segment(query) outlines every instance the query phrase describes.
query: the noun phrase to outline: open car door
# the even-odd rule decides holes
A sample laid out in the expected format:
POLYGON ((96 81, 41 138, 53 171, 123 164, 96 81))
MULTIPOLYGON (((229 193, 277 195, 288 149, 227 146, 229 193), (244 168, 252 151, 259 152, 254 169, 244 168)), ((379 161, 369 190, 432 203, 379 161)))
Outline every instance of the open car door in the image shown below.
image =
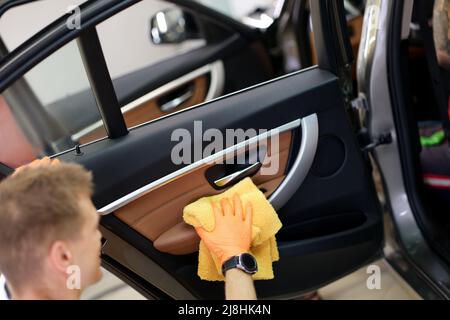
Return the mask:
MULTIPOLYGON (((121 139, 102 141, 82 148, 83 156, 63 155, 63 160, 80 162, 94 173, 96 189, 94 201, 103 217, 101 223, 105 242, 102 253, 105 266, 126 280, 148 296, 157 297, 219 299, 224 297, 223 283, 200 281, 197 272, 199 239, 192 228, 182 221, 183 207, 201 197, 218 193, 217 181, 234 174, 235 182, 249 175, 274 205, 284 226, 277 236, 280 258, 274 265, 275 279, 268 281, 260 281, 255 284, 260 298, 291 298, 324 285, 358 268, 380 254, 382 245, 382 221, 377 198, 375 194, 368 162, 361 153, 348 117, 341 80, 334 74, 343 74, 341 67, 349 56, 346 35, 342 30, 342 1, 312 1, 311 5, 319 62, 319 66, 280 78, 227 96, 135 129, 121 139), (172 151, 179 141, 173 141, 173 130, 184 129, 193 136, 190 146, 205 145, 201 136, 194 132, 194 121, 201 121, 203 130, 217 129, 224 133, 228 129, 269 129, 269 143, 273 128, 279 131, 279 168, 273 174, 265 175, 243 168, 222 166, 202 158, 189 164, 176 165, 172 160, 172 151)), ((214 159, 227 157, 229 150, 225 148, 212 155, 214 159)), ((246 147, 242 142, 233 146, 238 150, 246 147)))
MULTIPOLYGON (((348 113, 348 67, 351 63, 351 49, 345 29, 346 24, 342 1, 330 0, 310 1, 318 61, 317 66, 239 91, 192 108, 185 109, 127 131, 120 111, 111 112, 104 118, 110 138, 96 141, 59 155, 60 160, 80 163, 93 172, 95 186, 94 203, 102 216, 101 229, 104 239, 102 258, 104 266, 148 297, 184 299, 224 299, 223 283, 202 281, 197 275, 199 239, 193 228, 182 222, 183 207, 201 197, 220 193, 249 175, 276 209, 283 226, 277 236, 280 260, 274 264, 274 280, 255 282, 259 298, 292 298, 320 287, 349 273, 380 256, 383 242, 381 212, 373 185, 369 163, 360 150, 348 113), (215 128, 225 136, 226 130, 256 130, 257 134, 232 146, 220 148, 207 157, 193 157, 193 162, 177 164, 173 160, 173 153, 180 141, 173 138, 177 129, 189 133, 191 150, 209 145, 197 130, 199 122, 203 132, 215 128), (258 165, 251 164, 241 166, 219 164, 217 160, 232 157, 235 152, 254 152, 251 145, 260 140, 267 152, 257 152, 258 165), (279 159, 279 164, 271 174, 262 174, 269 157, 279 159), (270 148, 275 143, 279 148, 270 148)), ((85 55, 88 72, 98 97, 113 88, 98 75, 102 63, 93 63, 98 55, 85 55)), ((100 104, 114 104, 114 100, 97 98, 100 104)))

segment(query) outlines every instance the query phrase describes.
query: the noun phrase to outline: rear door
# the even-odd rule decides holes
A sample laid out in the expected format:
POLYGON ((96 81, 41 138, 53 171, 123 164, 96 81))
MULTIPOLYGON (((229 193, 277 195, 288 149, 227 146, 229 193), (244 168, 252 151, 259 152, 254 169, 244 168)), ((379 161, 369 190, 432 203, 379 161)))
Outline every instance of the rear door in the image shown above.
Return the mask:
MULTIPOLYGON (((101 227, 104 239, 102 258, 105 266, 148 297, 186 299, 224 299, 223 283, 201 281, 197 276, 198 250, 199 239, 194 230, 182 222, 182 208, 200 197, 219 193, 249 175, 275 207, 284 226, 277 235, 280 260, 274 264, 274 280, 255 282, 259 298, 293 298, 305 292, 316 289, 345 275, 380 256, 382 244, 382 220, 371 177, 369 164, 361 152, 348 116, 348 91, 344 90, 348 78, 349 52, 348 37, 342 32, 345 20, 342 1, 321 0, 310 2, 318 61, 317 66, 260 84, 127 130, 124 119, 114 98, 113 88, 99 44, 94 34, 86 27, 82 42, 85 64, 109 137, 70 150, 57 155, 61 160, 80 163, 93 172, 95 181, 94 202, 102 216, 101 227), (222 163, 227 159, 237 159, 244 154, 242 163, 222 163), (213 136, 222 141, 211 147, 213 136), (226 143, 227 134, 235 135, 226 143)), ((17 74, 10 70, 10 78, 2 78, 0 93, 17 74)), ((3 75, 17 62, 11 58, 0 69, 3 75)), ((101 13, 116 10, 110 2, 101 13)), ((76 37, 76 33, 61 30, 61 35, 76 37)), ((89 17, 91 6, 87 5, 83 10, 89 17)), ((117 1, 117 7, 128 1, 117 1)))

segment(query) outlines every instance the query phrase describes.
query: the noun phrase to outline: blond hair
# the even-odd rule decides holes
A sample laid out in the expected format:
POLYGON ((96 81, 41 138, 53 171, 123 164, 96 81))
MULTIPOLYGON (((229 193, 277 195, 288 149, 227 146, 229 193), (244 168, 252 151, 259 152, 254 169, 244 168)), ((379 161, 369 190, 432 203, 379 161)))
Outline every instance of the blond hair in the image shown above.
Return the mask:
POLYGON ((62 163, 56 166, 26 167, 15 174, 7 178, 0 183, 0 272, 4 274, 10 283, 17 285, 40 270, 42 259, 52 241, 70 239, 76 236, 81 226, 82 218, 78 203, 80 196, 92 196, 92 174, 78 165, 62 163))

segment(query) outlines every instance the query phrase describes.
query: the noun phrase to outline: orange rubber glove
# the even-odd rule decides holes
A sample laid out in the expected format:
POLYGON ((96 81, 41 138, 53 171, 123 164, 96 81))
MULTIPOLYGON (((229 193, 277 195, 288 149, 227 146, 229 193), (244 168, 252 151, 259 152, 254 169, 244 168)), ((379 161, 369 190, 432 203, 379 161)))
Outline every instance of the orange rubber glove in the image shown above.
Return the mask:
POLYGON ((205 244, 211 253, 215 255, 219 259, 222 264, 230 258, 249 251, 252 238, 252 224, 253 212, 251 203, 246 203, 245 214, 243 209, 241 199, 236 193, 233 198, 233 207, 229 199, 221 199, 221 208, 215 204, 211 203, 213 209, 215 220, 215 227, 212 232, 208 232, 199 226, 195 228, 198 234, 205 244))

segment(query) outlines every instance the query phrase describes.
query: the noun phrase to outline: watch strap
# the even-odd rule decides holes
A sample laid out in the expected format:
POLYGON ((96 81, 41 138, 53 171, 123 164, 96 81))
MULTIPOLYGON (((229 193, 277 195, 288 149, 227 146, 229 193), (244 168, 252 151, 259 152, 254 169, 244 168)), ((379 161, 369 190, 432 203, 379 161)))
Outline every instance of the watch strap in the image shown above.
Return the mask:
POLYGON ((226 271, 230 270, 231 269, 236 268, 239 264, 239 256, 234 256, 232 257, 223 263, 222 268, 222 274, 225 275, 226 271))

